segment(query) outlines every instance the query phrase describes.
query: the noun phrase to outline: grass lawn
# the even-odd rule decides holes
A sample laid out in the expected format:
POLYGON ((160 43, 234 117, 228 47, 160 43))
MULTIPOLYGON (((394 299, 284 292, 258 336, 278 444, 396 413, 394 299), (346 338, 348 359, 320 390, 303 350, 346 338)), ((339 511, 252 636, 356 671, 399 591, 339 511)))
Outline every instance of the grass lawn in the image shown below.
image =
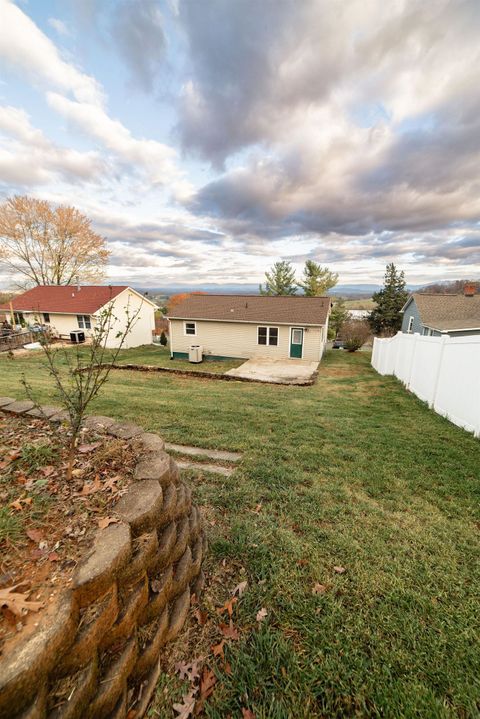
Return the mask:
POLYGON ((229 359, 217 361, 213 360, 206 360, 197 366, 184 359, 180 359, 170 360, 170 349, 151 345, 138 348, 130 349, 121 351, 119 358, 119 363, 126 364, 134 363, 192 371, 198 370, 216 373, 223 373, 232 368, 240 366, 245 360, 241 360, 229 359))
MULTIPOLYGON (((204 604, 209 621, 200 629, 192 619, 175 651, 185 660, 210 652, 209 646, 222 638, 216 627, 221 618, 214 609, 231 597, 234 586, 247 578, 248 588, 234 609, 233 619, 241 638, 224 646, 231 673, 209 654, 208 661, 219 678, 205 709, 210 719, 242 718, 242 708, 253 710, 257 719, 356 717, 479 717, 480 705, 479 597, 480 593, 480 441, 431 412, 393 378, 378 376, 369 365, 368 353, 329 352, 322 362, 317 384, 312 387, 289 387, 205 380, 125 372, 114 373, 94 408, 99 413, 137 422, 163 435, 168 441, 244 452, 243 460, 231 479, 194 471, 189 474, 196 502, 203 507, 210 543, 204 604), (263 623, 255 621, 260 608, 268 610, 263 623), (319 595, 311 593, 316 582, 325 588, 319 595)), ((0 395, 23 396, 18 381, 23 370, 44 400, 52 401, 48 378, 38 371, 38 357, 10 359, 0 356, 0 395)), ((184 688, 165 668, 150 716, 173 717, 172 705, 184 688)))

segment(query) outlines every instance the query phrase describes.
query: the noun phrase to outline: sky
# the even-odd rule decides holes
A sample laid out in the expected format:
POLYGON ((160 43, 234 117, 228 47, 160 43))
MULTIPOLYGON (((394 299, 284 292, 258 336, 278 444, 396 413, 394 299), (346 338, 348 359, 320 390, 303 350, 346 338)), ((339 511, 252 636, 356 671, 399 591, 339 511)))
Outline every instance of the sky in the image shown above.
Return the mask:
MULTIPOLYGON (((0 201, 19 193, 77 207, 90 217, 96 231, 107 238, 111 252, 108 280, 147 288, 257 285, 274 261, 290 260, 300 276, 305 260, 312 259, 334 270, 343 284, 381 283, 387 262, 395 262, 411 285, 480 275, 480 2, 474 0, 167 0, 0 0, 0 201)), ((11 281, 0 269, 0 287, 11 281)))

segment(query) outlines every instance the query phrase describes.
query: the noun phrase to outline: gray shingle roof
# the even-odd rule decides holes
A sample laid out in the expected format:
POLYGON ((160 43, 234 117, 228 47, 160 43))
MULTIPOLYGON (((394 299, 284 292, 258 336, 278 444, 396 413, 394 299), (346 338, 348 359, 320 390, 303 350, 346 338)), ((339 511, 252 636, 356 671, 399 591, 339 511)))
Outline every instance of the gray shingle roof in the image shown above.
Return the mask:
POLYGON ((480 294, 468 297, 463 295, 433 294, 414 293, 412 296, 415 300, 420 316, 423 325, 435 329, 447 331, 466 329, 480 329, 480 294))
POLYGON ((330 308, 330 297, 278 296, 240 295, 206 295, 192 295, 175 307, 169 315, 169 319, 199 319, 225 321, 288 324, 293 325, 322 325, 326 323, 330 308))

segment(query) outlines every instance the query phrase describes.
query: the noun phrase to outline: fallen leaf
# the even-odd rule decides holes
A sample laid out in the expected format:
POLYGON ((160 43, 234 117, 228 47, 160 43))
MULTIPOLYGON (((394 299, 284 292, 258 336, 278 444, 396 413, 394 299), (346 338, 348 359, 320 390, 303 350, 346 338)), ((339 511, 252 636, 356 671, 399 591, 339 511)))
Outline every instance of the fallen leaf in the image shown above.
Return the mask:
POLYGON ((95 443, 87 444, 83 444, 78 447, 78 452, 83 454, 92 452, 93 451, 101 445, 101 442, 93 442, 95 443))
POLYGON ((244 581, 240 583, 234 588, 233 593, 234 597, 238 592, 238 596, 239 598, 242 596, 246 589, 248 583, 246 579, 245 581, 244 581))
POLYGON ((326 592, 327 588, 327 586, 319 583, 315 583, 312 589, 312 594, 315 595, 322 594, 326 592))
POLYGON ((229 600, 221 607, 216 609, 217 613, 221 614, 227 611, 229 615, 229 617, 232 617, 233 611, 233 604, 234 604, 238 601, 237 597, 234 596, 229 600))
POLYGON ((39 529, 27 529, 26 532, 27 536, 34 542, 38 544, 40 542, 43 540, 43 531, 39 529))
POLYGON ((260 623, 261 622, 265 619, 268 613, 266 609, 265 608, 261 608, 257 613, 256 617, 256 621, 260 623))
POLYGON ((200 697, 201 701, 205 701, 213 692, 217 680, 214 672, 205 666, 202 673, 200 684, 200 697))
POLYGON ((300 566, 304 566, 308 565, 308 560, 304 559, 299 559, 301 560, 297 560, 297 565, 300 566))
POLYGON ((232 619, 230 620, 229 625, 223 624, 224 623, 219 624, 219 628, 224 637, 234 640, 238 640, 240 635, 238 630, 234 627, 232 619))
POLYGON ((220 656, 223 661, 224 657, 224 653, 223 648, 225 643, 225 639, 222 639, 219 644, 210 646, 215 657, 216 656, 220 656))
POLYGON ((182 697, 183 704, 177 703, 173 704, 173 708, 175 712, 177 712, 175 719, 189 719, 192 715, 193 711, 195 707, 195 701, 194 690, 192 690, 187 694, 182 697))
POLYGON ((225 672, 228 676, 232 675, 232 670, 231 666, 229 662, 226 662, 224 666, 225 672))
POLYGON ((251 710, 246 708, 242 708, 242 719, 255 719, 255 715, 251 710))
POLYGON ((75 477, 81 477, 85 473, 85 469, 83 468, 77 468, 72 470, 72 476, 75 477))
POLYGON ((253 513, 258 514, 259 514, 262 508, 262 503, 258 503, 253 511, 253 513))
POLYGON ((105 517, 98 520, 98 526, 100 529, 104 529, 108 527, 108 526, 112 524, 117 523, 120 521, 118 518, 110 517, 105 517))
POLYGON ((333 568, 336 573, 341 574, 345 573, 346 571, 346 569, 344 567, 340 566, 334 566, 333 568))
POLYGON ((197 621, 200 626, 204 626, 207 622, 208 616, 207 612, 201 610, 197 607, 193 612, 194 616, 197 620, 197 621))
POLYGON ((187 679, 189 682, 193 683, 196 679, 200 677, 199 669, 200 665, 200 660, 195 660, 189 663, 181 662, 175 664, 175 669, 180 676, 181 680, 187 679))
POLYGON ((75 494, 75 496, 87 496, 100 490, 102 487, 98 474, 93 481, 89 482, 84 482, 81 492, 75 494))
POLYGON ((14 592, 18 585, 16 585, 8 588, 0 589, 0 607, 5 607, 17 616, 20 617, 24 614, 24 610, 29 611, 39 611, 39 609, 43 607, 43 602, 38 602, 28 601, 28 594, 14 592))
POLYGON ((52 475, 55 470, 55 467, 53 466, 46 466, 41 468, 41 471, 45 478, 46 477, 47 478, 52 475))
POLYGON ((15 510, 18 511, 22 511, 26 507, 24 506, 29 506, 32 504, 32 500, 31 496, 26 498, 19 499, 12 502, 11 502, 9 506, 15 510))
POLYGON ((116 485, 119 480, 122 478, 118 475, 107 479, 103 484, 103 489, 105 490, 109 490, 112 492, 116 492, 118 491, 118 487, 116 485))
POLYGON ((56 552, 52 552, 48 554, 48 559, 50 562, 59 561, 60 557, 59 556, 56 552))

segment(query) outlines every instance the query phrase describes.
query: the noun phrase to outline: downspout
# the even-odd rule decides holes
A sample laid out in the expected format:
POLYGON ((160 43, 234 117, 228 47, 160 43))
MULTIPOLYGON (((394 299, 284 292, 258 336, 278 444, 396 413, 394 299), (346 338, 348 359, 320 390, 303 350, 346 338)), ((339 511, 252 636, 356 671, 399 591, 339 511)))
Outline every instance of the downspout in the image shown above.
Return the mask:
POLYGON ((168 317, 169 335, 170 353, 170 357, 171 361, 174 358, 173 353, 173 348, 172 329, 171 321, 168 317))

